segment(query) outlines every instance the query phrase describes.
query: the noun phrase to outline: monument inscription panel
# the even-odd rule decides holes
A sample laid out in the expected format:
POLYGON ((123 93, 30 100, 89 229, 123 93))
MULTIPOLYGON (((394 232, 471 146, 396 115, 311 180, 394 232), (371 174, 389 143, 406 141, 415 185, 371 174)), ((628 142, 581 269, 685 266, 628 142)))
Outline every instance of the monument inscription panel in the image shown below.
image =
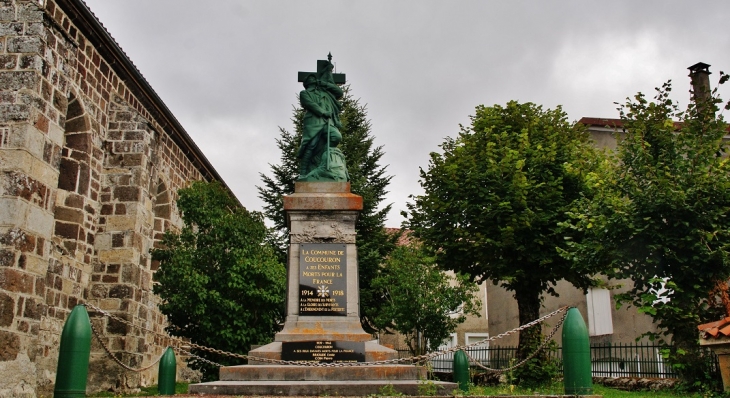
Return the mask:
POLYGON ((299 361, 334 362, 365 362, 365 357, 364 342, 334 341, 302 341, 300 342, 282 342, 282 360, 299 361))
POLYGON ((346 245, 325 243, 309 244, 300 244, 299 281, 299 316, 347 316, 347 304, 346 245))

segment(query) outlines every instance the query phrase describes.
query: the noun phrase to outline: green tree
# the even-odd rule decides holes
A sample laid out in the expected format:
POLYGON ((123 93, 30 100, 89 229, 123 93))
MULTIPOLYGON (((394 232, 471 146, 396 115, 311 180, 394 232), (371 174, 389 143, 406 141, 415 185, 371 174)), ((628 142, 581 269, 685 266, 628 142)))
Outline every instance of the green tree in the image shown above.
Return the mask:
POLYGON ((573 214, 571 226, 583 236, 582 240, 573 242, 565 255, 583 262, 609 264, 615 271, 614 276, 633 280, 630 290, 619 297, 620 301, 635 305, 639 311, 651 315, 658 324, 665 339, 671 337, 671 350, 669 358, 686 381, 701 382, 707 376, 707 364, 700 352, 696 328, 698 324, 716 320, 726 316, 717 296, 710 293, 718 283, 723 285, 730 275, 730 179, 728 159, 724 155, 727 146, 722 140, 728 129, 721 116, 715 115, 721 100, 711 93, 697 104, 691 104, 682 112, 670 97, 671 83, 665 83, 657 92, 653 102, 640 93, 619 108, 623 126, 612 173, 593 183, 598 194, 583 201, 573 214))
MULTIPOLYGON (((246 211, 219 183, 198 182, 179 191, 178 207, 182 213, 184 225, 180 233, 166 232, 162 241, 162 248, 153 251, 153 259, 160 261, 160 267, 154 275, 154 291, 162 300, 160 311, 168 317, 169 325, 166 330, 172 335, 188 338, 194 343, 237 353, 246 353, 252 344, 263 344, 271 341, 283 317, 285 289, 285 269, 277 260, 272 246, 265 244, 268 235, 260 213, 246 211)), ((218 368, 193 359, 192 366, 202 370, 206 380, 216 379, 218 368)), ((193 351, 197 354, 224 365, 239 364, 239 360, 206 352, 193 351)))
MULTIPOLYGON (((584 127, 569 123, 563 109, 545 110, 536 104, 511 102, 504 106, 478 106, 469 127, 462 127, 457 138, 447 138, 441 146, 443 153, 432 153, 427 171, 421 170, 421 185, 425 191, 424 195, 413 196, 404 215, 409 218, 407 224, 426 245, 435 249, 436 261, 441 267, 470 275, 477 282, 490 280, 513 292, 518 305, 520 325, 538 318, 544 292, 556 295, 554 285, 563 278, 579 288, 587 288, 594 283, 593 275, 599 271, 599 267, 590 267, 559 256, 557 248, 565 246, 565 235, 559 224, 567 219, 566 213, 575 200, 586 194, 586 177, 600 166, 601 155, 589 141, 584 127)), ((526 358, 540 344, 541 330, 539 325, 520 332, 518 358, 526 358)), ((550 377, 549 373, 542 374, 517 370, 517 380, 526 384, 542 383, 550 377)), ((547 354, 541 353, 533 361, 547 365, 547 354)))
MULTIPOLYGON (((345 94, 342 100, 341 131, 343 137, 339 146, 345 155, 351 181, 351 191, 363 197, 363 209, 358 218, 356 225, 356 242, 358 251, 361 318, 364 328, 371 332, 376 331, 370 320, 378 313, 381 305, 380 294, 371 288, 371 282, 376 275, 379 266, 394 247, 397 236, 385 232, 384 223, 391 206, 390 204, 380 207, 392 176, 386 175, 386 166, 381 166, 380 161, 384 153, 382 146, 374 146, 374 138, 371 134, 371 125, 367 118, 367 108, 352 97, 349 87, 344 87, 345 94)), ((274 228, 278 233, 279 257, 285 261, 289 238, 283 206, 283 196, 294 193, 294 184, 298 176, 299 169, 296 154, 301 141, 303 110, 296 106, 292 119, 295 129, 294 134, 280 127, 280 136, 276 141, 281 153, 280 164, 271 165, 272 176, 261 174, 263 185, 258 187, 259 197, 265 202, 264 213, 274 224, 274 228)))
POLYGON ((466 315, 479 316, 479 303, 476 299, 477 285, 470 281, 468 276, 459 274, 451 275, 443 272, 436 266, 434 257, 427 255, 419 243, 412 243, 395 248, 387 259, 380 273, 372 282, 373 287, 384 292, 384 305, 373 321, 381 330, 391 328, 399 332, 405 337, 405 341, 413 355, 421 355, 429 350, 435 350, 455 329, 460 324, 466 320, 466 315))

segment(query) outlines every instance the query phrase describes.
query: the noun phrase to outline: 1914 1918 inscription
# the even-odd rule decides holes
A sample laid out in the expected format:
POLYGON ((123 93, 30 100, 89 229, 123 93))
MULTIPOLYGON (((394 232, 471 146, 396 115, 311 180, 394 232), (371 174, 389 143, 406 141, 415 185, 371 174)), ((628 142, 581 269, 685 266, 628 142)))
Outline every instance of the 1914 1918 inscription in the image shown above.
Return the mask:
POLYGON ((299 316, 347 316, 346 244, 338 244, 320 243, 322 244, 300 244, 300 258, 299 267, 300 271, 299 316))
POLYGON ((365 357, 364 342, 336 341, 303 341, 301 342, 282 342, 282 360, 299 361, 334 362, 365 362, 365 357))

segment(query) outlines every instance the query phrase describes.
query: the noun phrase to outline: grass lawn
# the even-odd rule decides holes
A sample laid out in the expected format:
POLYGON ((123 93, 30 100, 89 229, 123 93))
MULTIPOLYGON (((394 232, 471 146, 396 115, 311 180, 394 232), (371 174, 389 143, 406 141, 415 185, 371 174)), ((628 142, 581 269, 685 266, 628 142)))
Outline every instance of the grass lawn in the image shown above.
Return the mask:
MULTIPOLYGON (((512 388, 506 385, 493 387, 489 387, 473 386, 464 396, 496 396, 525 395, 557 395, 564 394, 563 383, 556 383, 554 384, 534 389, 528 389, 516 387, 512 388)), ((593 384, 594 395, 601 395, 605 398, 673 398, 681 397, 692 398, 703 398, 708 396, 700 393, 691 394, 685 393, 679 393, 671 390, 661 391, 624 391, 593 384)))
MULTIPOLYGON (((530 395, 558 395, 563 394, 563 387, 561 383, 556 383, 551 385, 535 389, 511 388, 505 385, 501 386, 491 387, 474 386, 467 392, 461 395, 467 397, 491 396, 530 395)), ((694 398, 704 398, 709 395, 697 393, 693 394, 679 393, 672 391, 623 391, 606 387, 599 385, 594 385, 594 394, 601 395, 606 398, 675 398, 679 397, 694 398)), ((157 386, 142 388, 142 392, 131 394, 116 394, 109 392, 104 392, 88 395, 88 397, 126 397, 155 396, 159 394, 157 386)), ((183 394, 187 393, 188 383, 176 383, 176 394, 183 394)))

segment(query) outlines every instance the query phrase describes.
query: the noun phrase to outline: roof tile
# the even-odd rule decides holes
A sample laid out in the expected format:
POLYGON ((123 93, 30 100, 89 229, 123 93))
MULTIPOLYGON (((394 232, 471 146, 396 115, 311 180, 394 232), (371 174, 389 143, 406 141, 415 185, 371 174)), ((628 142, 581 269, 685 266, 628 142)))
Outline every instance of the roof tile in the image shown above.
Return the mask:
POLYGON ((712 338, 717 338, 726 336, 730 336, 730 317, 727 317, 721 320, 703 324, 698 326, 698 329, 701 333, 701 337, 705 339, 712 338))

